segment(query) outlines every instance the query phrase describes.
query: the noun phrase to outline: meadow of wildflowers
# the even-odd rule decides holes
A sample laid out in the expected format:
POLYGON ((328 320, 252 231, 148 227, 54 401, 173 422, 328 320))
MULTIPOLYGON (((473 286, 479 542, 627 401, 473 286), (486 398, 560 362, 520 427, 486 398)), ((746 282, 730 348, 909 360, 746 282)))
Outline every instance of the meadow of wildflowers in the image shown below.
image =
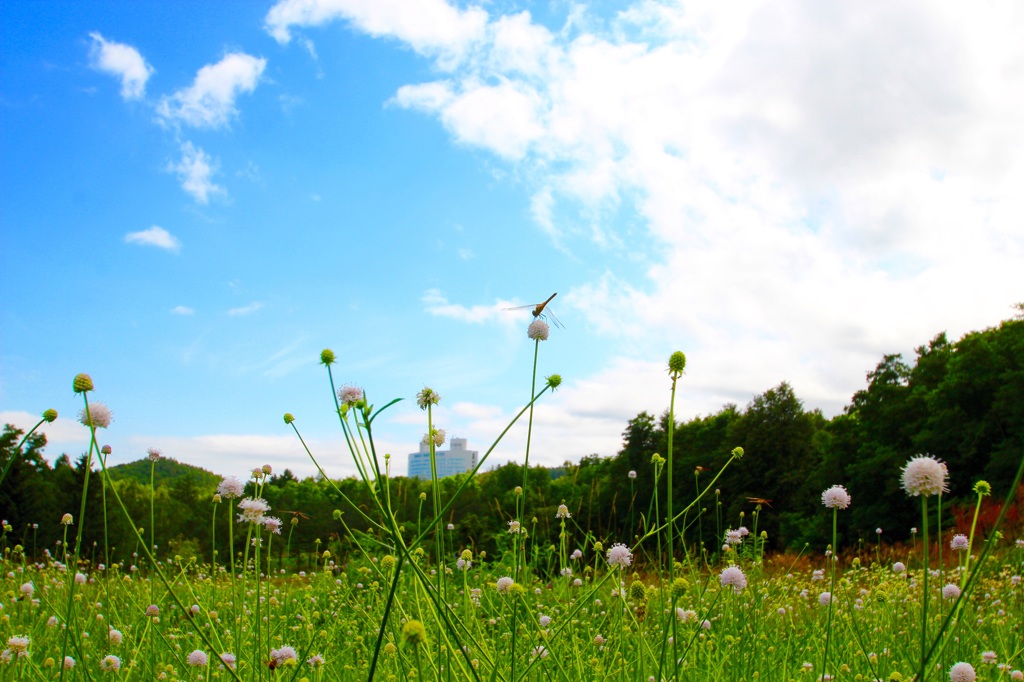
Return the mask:
MULTIPOLYGON (((652 486, 650 508, 630 511, 629 537, 598 536, 561 503, 551 517, 558 529, 558 544, 538 549, 535 534, 537 504, 524 480, 514 491, 515 508, 493 522, 507 540, 491 555, 455 541, 447 514, 486 462, 493 445, 457 489, 443 496, 436 479, 413 519, 399 513, 387 458, 376 451, 373 432, 390 403, 375 408, 361 387, 333 385, 334 353, 321 354, 344 442, 371 504, 351 506, 346 513, 361 518, 360 530, 351 528, 341 511, 334 518, 355 549, 341 557, 324 548, 306 570, 288 561, 290 530, 262 494, 273 466, 253 467, 246 482, 228 476, 212 491, 213 513, 229 517, 228 538, 214 536, 214 551, 204 559, 162 554, 152 498, 146 518, 129 518, 138 546, 131 563, 83 552, 81 519, 88 513, 116 519, 131 517, 109 475, 95 430, 110 426, 111 411, 90 398, 96 387, 86 374, 72 381, 84 403, 80 419, 93 433, 90 455, 101 467, 93 478, 88 466, 82 485, 102 487, 102 509, 89 509, 84 490, 80 508, 50 521, 63 530, 60 544, 34 552, 10 541, 11 527, 4 522, 0 626, 0 680, 501 680, 948 680, 1024 680, 1024 586, 1024 541, 999 533, 1008 504, 984 536, 974 524, 946 534, 938 516, 954 470, 931 455, 909 453, 900 479, 907 504, 921 507, 921 537, 910 545, 840 546, 837 520, 859 503, 839 481, 821 493, 820 514, 832 522, 832 543, 795 554, 768 553, 757 527, 724 528, 711 549, 686 538, 720 494, 715 485, 722 471, 758 456, 739 448, 686 499, 674 497, 673 408, 687 358, 675 352, 668 361, 668 451, 653 456, 647 478, 630 469, 623 486, 652 486)), ((537 319, 528 332, 536 344, 531 397, 509 425, 531 417, 561 381, 557 374, 538 380, 537 353, 551 330, 537 319)), ((426 387, 416 396, 431 457, 447 436, 432 420, 441 395, 426 387)), ((976 513, 992 488, 978 480, 976 513)), ((283 417, 305 448, 294 416, 283 417)), ((1024 468, 1023 457, 1010 490, 1017 491, 1024 468)), ((150 478, 162 454, 151 450, 150 478)))

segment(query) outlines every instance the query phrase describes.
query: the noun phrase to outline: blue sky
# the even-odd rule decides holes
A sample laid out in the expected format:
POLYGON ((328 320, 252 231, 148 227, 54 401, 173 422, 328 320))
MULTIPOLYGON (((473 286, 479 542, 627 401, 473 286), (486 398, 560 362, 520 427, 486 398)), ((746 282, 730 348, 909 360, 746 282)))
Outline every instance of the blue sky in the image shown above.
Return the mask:
MULTIPOLYGON (((86 447, 71 377, 88 371, 116 419, 103 436, 119 462, 139 459, 149 447, 227 476, 267 463, 308 475, 314 470, 280 417, 291 411, 330 474, 350 474, 318 353, 329 346, 339 357, 335 379, 364 386, 375 403, 407 398, 377 425, 380 450, 394 453, 399 475, 427 425, 411 398, 426 384, 443 396, 436 423, 483 451, 528 396, 533 346, 524 334, 529 315, 504 310, 558 294, 551 306, 565 325, 540 347, 539 374, 561 373, 565 384, 538 409, 530 460, 546 464, 617 452, 628 418, 667 407, 666 359, 677 348, 690 358, 677 409, 683 418, 712 412, 789 380, 807 407, 837 413, 885 352, 908 352, 943 329, 953 336, 999 323, 1024 296, 1024 130, 1024 13, 1016 2, 879 4, 798 2, 448 3, 438 0, 282 0, 276 3, 189 3, 5 2, 0 10, 0 293, 0 418, 26 428, 49 406, 62 415, 47 431, 50 457, 86 447)), ((522 460, 525 431, 514 429, 491 461, 522 460)))

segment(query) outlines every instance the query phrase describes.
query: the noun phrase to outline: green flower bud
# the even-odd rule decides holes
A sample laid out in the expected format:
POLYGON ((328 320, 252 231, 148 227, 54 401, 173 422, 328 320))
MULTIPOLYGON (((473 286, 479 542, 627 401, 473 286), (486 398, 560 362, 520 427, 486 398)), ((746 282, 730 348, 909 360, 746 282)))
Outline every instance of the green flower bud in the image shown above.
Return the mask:
POLYGON ((290 413, 285 413, 283 417, 285 424, 290 424, 295 420, 294 416, 290 413))
POLYGON ((335 356, 334 352, 330 349, 322 349, 320 356, 320 361, 322 365, 329 366, 335 362, 335 356))
POLYGON ((988 481, 980 480, 974 485, 973 489, 975 493, 981 496, 989 496, 991 493, 991 487, 988 481))
POLYGON ((562 377, 558 374, 554 374, 546 377, 546 384, 552 391, 558 388, 562 381, 562 377))
POLYGON ((333 518, 336 520, 341 520, 343 515, 342 511, 338 509, 334 509, 332 513, 333 518))
POLYGON ((738 459, 743 457, 745 453, 743 447, 735 447, 731 452, 732 455, 738 459))
POLYGON ((426 629, 422 622, 415 620, 410 620, 403 625, 402 634, 404 642, 408 645, 417 646, 426 642, 426 629))
POLYGON ((92 379, 88 374, 83 373, 75 376, 73 382, 73 389, 75 393, 82 393, 92 391, 94 387, 92 379))
POLYGON ((43 412, 42 416, 44 420, 50 423, 54 422, 58 416, 58 412, 54 409, 48 409, 43 412))
POLYGON ((684 353, 680 351, 675 351, 670 357, 668 363, 670 374, 677 377, 683 373, 686 363, 686 357, 684 353))

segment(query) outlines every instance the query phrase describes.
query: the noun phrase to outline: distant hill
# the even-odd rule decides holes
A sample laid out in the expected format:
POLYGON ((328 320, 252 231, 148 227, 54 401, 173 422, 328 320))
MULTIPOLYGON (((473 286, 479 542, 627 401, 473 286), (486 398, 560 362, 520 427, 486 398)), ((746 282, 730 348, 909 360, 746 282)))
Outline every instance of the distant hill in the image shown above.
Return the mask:
MULTIPOLYGON (((221 476, 204 469, 166 457, 163 457, 155 463, 155 482, 158 487, 164 485, 173 485, 180 479, 190 479, 197 487, 208 489, 212 492, 222 480, 221 476)), ((146 486, 150 483, 151 465, 148 457, 137 461, 114 466, 109 469, 109 474, 113 480, 133 480, 146 486)))

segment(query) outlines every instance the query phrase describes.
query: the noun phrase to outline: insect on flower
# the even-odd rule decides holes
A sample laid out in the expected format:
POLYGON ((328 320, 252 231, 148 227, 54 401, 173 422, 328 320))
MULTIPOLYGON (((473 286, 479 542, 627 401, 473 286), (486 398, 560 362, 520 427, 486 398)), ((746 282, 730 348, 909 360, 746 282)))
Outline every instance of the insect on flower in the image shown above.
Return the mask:
POLYGON ((773 500, 756 497, 748 497, 748 502, 759 505, 763 505, 769 507, 767 508, 772 508, 771 501, 773 500))
POLYGON ((555 326, 564 329, 564 325, 558 320, 551 309, 547 308, 548 305, 558 292, 554 293, 544 301, 540 303, 524 305, 505 309, 506 310, 517 310, 532 309, 531 313, 534 318, 538 318, 546 320, 555 326))

